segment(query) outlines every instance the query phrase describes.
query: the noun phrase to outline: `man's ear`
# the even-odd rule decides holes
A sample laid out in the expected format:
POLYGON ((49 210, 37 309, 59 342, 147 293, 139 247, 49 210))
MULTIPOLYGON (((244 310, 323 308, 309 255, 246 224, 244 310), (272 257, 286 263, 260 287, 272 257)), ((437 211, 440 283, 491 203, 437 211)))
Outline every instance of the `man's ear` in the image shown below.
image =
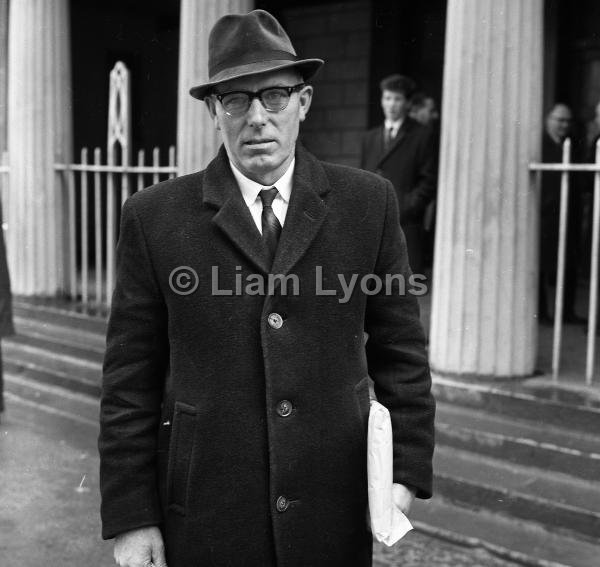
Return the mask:
POLYGON ((207 107, 209 113, 216 129, 216 130, 220 130, 220 127, 216 111, 216 108, 214 98, 210 96, 206 96, 204 100, 207 107))
POLYGON ((305 85, 299 93, 299 118, 301 122, 304 121, 310 108, 313 92, 313 87, 309 85, 305 85))

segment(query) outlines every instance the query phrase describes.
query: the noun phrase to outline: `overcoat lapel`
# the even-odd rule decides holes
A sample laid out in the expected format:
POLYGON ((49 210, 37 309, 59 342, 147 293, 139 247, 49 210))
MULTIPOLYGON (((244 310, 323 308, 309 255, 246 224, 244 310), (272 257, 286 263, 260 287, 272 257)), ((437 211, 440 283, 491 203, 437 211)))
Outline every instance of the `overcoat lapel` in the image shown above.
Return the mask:
POLYGON ((261 235, 254 222, 231 170, 227 154, 223 146, 221 146, 218 155, 206 168, 203 184, 204 203, 219 208, 212 221, 220 228, 240 251, 258 268, 265 273, 269 272, 267 253, 261 235))
POLYGON ((386 152, 382 156, 377 165, 377 168, 380 168, 385 160, 391 155, 402 142, 406 136, 411 127, 410 119, 406 117, 403 122, 395 138, 390 146, 386 152))
POLYGON ((322 198, 330 189, 329 183, 320 163, 299 144, 297 144, 293 186, 289 206, 272 267, 269 268, 268 253, 231 171, 227 154, 223 146, 216 157, 208 166, 205 172, 203 183, 204 203, 219 208, 212 220, 228 237, 240 251, 264 273, 287 274, 304 254, 314 239, 322 224, 327 212, 327 207, 322 198))
POLYGON ((287 275, 304 254, 316 236, 326 216, 328 209, 322 198, 330 189, 329 182, 319 161, 307 152, 301 145, 297 143, 296 160, 292 191, 289 206, 271 272, 275 274, 287 275))
POLYGON ((371 134, 371 138, 370 142, 372 161, 375 170, 384 153, 384 126, 382 125, 375 130, 371 134))

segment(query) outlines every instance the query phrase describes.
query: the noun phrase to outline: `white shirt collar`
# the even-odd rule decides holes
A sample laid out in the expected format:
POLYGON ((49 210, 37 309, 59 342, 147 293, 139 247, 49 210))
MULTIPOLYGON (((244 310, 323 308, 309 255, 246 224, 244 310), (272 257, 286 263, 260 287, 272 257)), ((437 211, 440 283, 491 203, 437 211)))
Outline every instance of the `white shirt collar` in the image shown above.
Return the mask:
POLYGON ((385 129, 388 130, 391 128, 393 129, 394 133, 397 133, 401 126, 403 122, 403 119, 395 120, 397 121, 392 121, 386 118, 385 123, 385 129))
POLYGON ((267 186, 262 185, 250 179, 240 172, 230 159, 229 161, 231 168, 247 206, 251 206, 257 199, 261 190, 275 186, 278 191, 279 195, 287 204, 291 196, 293 175, 295 167, 295 156, 286 171, 276 182, 271 185, 267 186))

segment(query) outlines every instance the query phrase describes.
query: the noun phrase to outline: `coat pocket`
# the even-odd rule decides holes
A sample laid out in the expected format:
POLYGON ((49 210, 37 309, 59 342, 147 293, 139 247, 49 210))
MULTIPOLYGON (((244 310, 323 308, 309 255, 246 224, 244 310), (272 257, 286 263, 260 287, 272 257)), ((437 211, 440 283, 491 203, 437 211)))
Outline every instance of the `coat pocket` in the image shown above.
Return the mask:
POLYGON ((167 475, 167 500, 169 509, 185 516, 188 494, 192 452, 194 448, 196 417, 197 411, 195 407, 181 402, 175 402, 172 426, 167 475))

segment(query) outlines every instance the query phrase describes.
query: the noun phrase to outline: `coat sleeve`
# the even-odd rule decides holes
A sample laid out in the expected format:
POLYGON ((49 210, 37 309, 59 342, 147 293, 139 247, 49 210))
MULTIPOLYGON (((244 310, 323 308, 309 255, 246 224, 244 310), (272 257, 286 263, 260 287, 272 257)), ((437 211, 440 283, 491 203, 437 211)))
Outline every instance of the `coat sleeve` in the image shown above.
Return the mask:
POLYGON ((381 292, 367 298, 365 329, 369 336, 366 346, 366 351, 369 373, 373 380, 378 401, 388 408, 391 416, 394 448, 394 482, 416 487, 418 498, 430 498, 432 491, 432 459, 434 443, 434 425, 435 403, 431 393, 431 380, 427 357, 424 332, 419 317, 419 308, 416 297, 411 291, 411 277, 405 241, 398 219, 398 207, 392 184, 386 181, 387 188, 385 220, 375 272, 384 283, 387 277, 392 284, 388 288, 384 285, 381 292))
POLYGON ((153 270, 141 223, 134 208, 135 195, 126 202, 122 211, 119 241, 117 247, 117 274, 107 335, 107 346, 104 361, 100 416, 100 434, 99 438, 102 535, 105 540, 131 529, 160 524, 162 520, 157 483, 156 442, 168 355, 167 320, 166 307, 153 270))

